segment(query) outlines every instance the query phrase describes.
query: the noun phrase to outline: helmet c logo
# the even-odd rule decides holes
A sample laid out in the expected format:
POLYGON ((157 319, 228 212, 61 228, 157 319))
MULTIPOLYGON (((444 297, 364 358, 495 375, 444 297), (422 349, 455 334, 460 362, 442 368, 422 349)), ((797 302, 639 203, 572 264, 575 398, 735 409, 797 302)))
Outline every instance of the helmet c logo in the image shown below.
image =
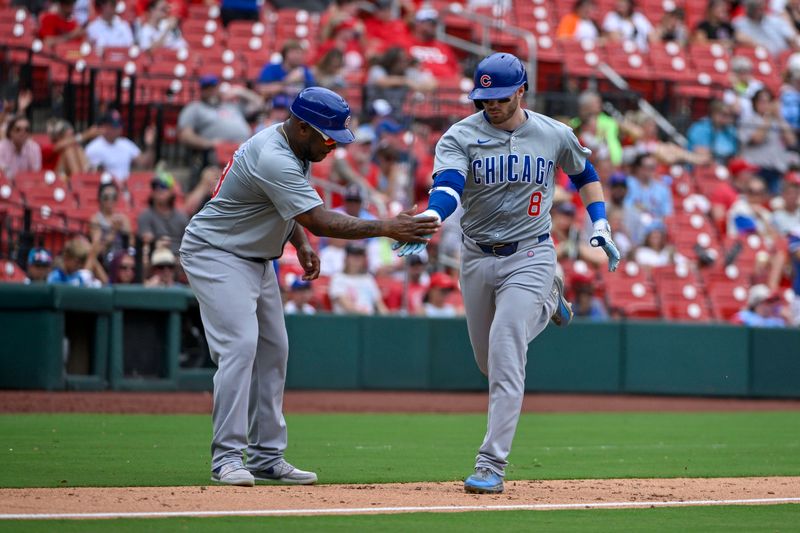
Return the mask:
POLYGON ((348 129, 351 121, 351 117, 349 114, 344 121, 344 127, 348 129))
POLYGON ((480 77, 479 81, 482 87, 490 87, 492 83, 491 77, 487 74, 485 74, 480 77))

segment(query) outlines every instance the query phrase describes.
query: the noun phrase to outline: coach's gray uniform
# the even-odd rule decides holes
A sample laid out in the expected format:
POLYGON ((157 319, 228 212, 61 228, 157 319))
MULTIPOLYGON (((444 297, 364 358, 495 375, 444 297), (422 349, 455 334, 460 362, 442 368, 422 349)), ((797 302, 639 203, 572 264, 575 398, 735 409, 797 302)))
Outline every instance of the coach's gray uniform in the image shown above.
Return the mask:
MULTIPOLYGON (((487 432, 476 460, 476 467, 486 467, 503 476, 517 424, 524 394, 526 355, 528 344, 544 329, 557 306, 557 293, 553 292, 556 261, 555 247, 549 237, 551 226, 550 210, 554 192, 554 172, 557 165, 570 175, 581 173, 591 152, 581 145, 569 127, 545 116, 527 111, 527 120, 511 133, 490 125, 481 111, 466 118, 451 127, 437 143, 434 175, 448 169, 458 170, 466 179, 461 197, 464 210, 461 220, 463 234, 461 280, 469 333, 476 361, 481 371, 488 376, 490 397, 487 432), (491 245, 516 243, 516 252, 504 257, 492 254, 491 245)), ((507 251, 509 247, 499 247, 499 252, 507 251)))
POLYGON ((288 354, 288 343, 278 282, 270 260, 280 256, 295 227, 293 217, 323 203, 308 181, 310 164, 297 159, 277 124, 257 134, 239 148, 223 174, 215 195, 189 223, 180 251, 181 261, 198 300, 212 359, 219 366, 214 378, 212 470, 232 461, 242 461, 242 453, 247 447, 247 467, 251 470, 263 470, 282 458, 287 440, 282 404, 288 354))

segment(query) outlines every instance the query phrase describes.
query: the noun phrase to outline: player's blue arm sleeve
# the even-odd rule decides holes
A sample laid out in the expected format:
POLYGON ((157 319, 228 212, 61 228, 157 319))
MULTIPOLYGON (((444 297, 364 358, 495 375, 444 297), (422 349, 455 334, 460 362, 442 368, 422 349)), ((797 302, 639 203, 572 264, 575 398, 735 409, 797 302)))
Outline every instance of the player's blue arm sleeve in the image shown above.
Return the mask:
POLYGON ((584 186, 590 183, 599 181, 599 178, 594 167, 589 160, 586 160, 584 169, 581 173, 574 175, 569 175, 569 178, 578 191, 584 186))
POLYGON ((456 210, 460 201, 460 197, 463 192, 465 181, 465 176, 455 169, 445 169, 434 177, 434 185, 430 193, 428 208, 437 212, 443 221, 456 210))

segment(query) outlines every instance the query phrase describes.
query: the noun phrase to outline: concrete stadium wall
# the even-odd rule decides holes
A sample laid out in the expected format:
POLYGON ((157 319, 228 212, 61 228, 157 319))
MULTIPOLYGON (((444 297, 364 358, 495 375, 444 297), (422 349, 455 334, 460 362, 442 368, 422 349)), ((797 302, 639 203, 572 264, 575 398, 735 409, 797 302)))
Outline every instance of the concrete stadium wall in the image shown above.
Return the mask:
MULTIPOLYGON (((88 289, 60 286, 0 285, 0 388, 27 389, 210 390, 213 368, 180 368, 181 332, 188 311, 197 304, 190 291, 183 289, 146 289, 139 287, 88 289)), ((800 397, 800 330, 753 329, 734 326, 631 321, 599 323, 575 321, 568 329, 549 328, 529 346, 526 385, 527 391, 554 392, 630 393, 754 397, 800 397)), ((319 315, 285 317, 291 346, 286 388, 305 389, 485 390, 486 378, 476 369, 464 319, 440 319, 319 315)))

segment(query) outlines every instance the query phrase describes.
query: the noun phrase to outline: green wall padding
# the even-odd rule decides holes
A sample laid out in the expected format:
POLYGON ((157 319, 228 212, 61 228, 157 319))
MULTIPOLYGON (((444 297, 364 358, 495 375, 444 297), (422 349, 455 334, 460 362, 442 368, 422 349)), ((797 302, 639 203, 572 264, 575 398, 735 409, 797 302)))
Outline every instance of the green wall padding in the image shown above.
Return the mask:
POLYGON ((751 329, 752 341, 751 393, 760 396, 787 396, 796 397, 800 396, 800 330, 796 329, 791 330, 755 328, 751 329))
POLYGON ((360 387, 359 369, 360 365, 360 324, 357 318, 330 315, 322 315, 311 317, 299 315, 286 315, 287 332, 289 336, 289 356, 286 388, 305 389, 356 389, 360 387))

